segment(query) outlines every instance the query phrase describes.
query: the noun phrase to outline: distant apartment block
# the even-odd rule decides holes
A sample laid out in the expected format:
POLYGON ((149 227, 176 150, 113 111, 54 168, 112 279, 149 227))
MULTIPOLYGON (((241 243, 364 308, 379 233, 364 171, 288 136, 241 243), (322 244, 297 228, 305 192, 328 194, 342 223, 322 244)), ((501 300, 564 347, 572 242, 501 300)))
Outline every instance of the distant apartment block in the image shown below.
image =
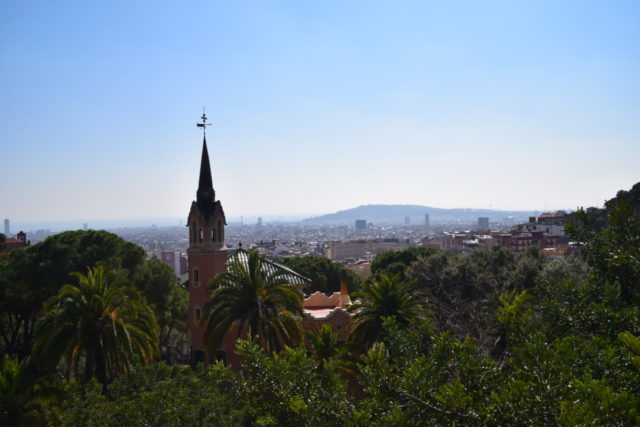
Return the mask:
POLYGON ((566 211, 555 211, 557 212, 544 213, 537 217, 530 217, 529 222, 518 226, 518 229, 531 232, 537 231, 541 231, 548 235, 561 237, 565 237, 564 223, 567 217, 566 211))
POLYGON ((10 234, 10 221, 7 217, 5 220, 4 218, 4 234, 8 237, 10 234))
POLYGON ((488 230, 489 228, 489 218, 487 217, 479 217, 478 220, 478 229, 481 230, 488 230))
POLYGON ((184 273, 188 271, 187 258, 185 255, 178 251, 162 251, 160 254, 161 261, 167 265, 173 270, 175 275, 179 277, 184 273))
POLYGON ((327 254, 329 259, 341 261, 344 260, 372 259, 378 253, 390 250, 402 250, 411 246, 408 240, 392 239, 373 239, 370 240, 333 241, 329 243, 327 254))
MULTIPOLYGON (((467 253, 479 247, 489 247, 499 243, 491 235, 483 235, 472 233, 451 233, 445 232, 441 242, 441 249, 456 253, 467 253)), ((434 247, 433 241, 429 241, 430 246, 424 244, 428 242, 422 242, 425 247, 434 247)))
POLYGON ((424 220, 425 222, 425 226, 427 226, 427 228, 430 224, 430 219, 429 214, 425 214, 424 220))
POLYGON ((496 233, 492 236, 497 240, 499 244, 516 252, 521 252, 525 251, 527 247, 535 245, 542 249, 547 248, 555 248, 560 241, 560 237, 548 235, 542 231, 522 231, 514 230, 508 233, 496 233))
MULTIPOLYGON (((479 247, 488 247, 494 245, 501 245, 515 252, 524 252, 528 246, 536 246, 544 250, 545 255, 552 257, 563 256, 568 246, 564 230, 564 222, 567 216, 563 210, 549 213, 544 213, 537 217, 530 217, 529 222, 519 225, 507 232, 494 231, 489 234, 465 232, 461 233, 445 233, 440 240, 440 249, 458 253, 467 253, 479 247)), ((488 218, 480 217, 478 221, 478 228, 488 233, 488 218)), ((436 247, 437 239, 431 237, 422 240, 422 245, 426 247, 436 247)))
POLYGON ((355 222, 355 230, 358 231, 363 231, 367 229, 367 223, 366 219, 356 219, 355 222))
POLYGON ((421 241, 423 247, 435 249, 442 249, 441 245, 443 240, 436 237, 429 236, 424 238, 421 241))

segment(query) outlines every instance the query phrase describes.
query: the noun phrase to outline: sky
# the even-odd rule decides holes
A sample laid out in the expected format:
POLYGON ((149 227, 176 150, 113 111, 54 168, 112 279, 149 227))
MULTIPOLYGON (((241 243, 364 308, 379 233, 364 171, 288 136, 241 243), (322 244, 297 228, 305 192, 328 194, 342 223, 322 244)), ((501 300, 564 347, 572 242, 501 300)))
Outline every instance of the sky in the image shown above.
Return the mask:
POLYGON ((366 204, 418 204, 441 208, 550 209, 597 206, 640 179, 640 1, 321 1, 193 2, 152 1, 5 1, 0 3, 0 217, 20 222, 165 217, 185 218, 195 196, 203 135, 196 125, 204 107, 212 125, 207 131, 214 186, 228 217, 323 214, 366 204))

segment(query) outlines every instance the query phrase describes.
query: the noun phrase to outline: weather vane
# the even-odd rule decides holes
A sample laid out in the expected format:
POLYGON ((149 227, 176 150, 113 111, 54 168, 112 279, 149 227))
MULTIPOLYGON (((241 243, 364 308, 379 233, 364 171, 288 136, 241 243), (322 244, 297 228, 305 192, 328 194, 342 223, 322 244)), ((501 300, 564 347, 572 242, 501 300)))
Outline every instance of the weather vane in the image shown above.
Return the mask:
POLYGON ((202 122, 203 123, 197 123, 197 127, 199 127, 203 129, 203 135, 206 135, 206 126, 210 126, 211 124, 212 123, 207 123, 207 118, 206 116, 204 106, 203 109, 203 115, 201 116, 202 122))

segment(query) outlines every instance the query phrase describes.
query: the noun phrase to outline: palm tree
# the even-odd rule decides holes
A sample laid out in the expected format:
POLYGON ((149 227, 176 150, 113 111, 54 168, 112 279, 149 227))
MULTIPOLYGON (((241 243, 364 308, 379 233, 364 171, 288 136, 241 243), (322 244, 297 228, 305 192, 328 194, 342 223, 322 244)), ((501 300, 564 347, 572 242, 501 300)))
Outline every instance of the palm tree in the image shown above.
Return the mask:
POLYGON ((408 283, 399 281, 397 277, 382 274, 362 285, 362 290, 354 295, 359 299, 348 310, 354 312, 351 341, 363 348, 368 348, 379 339, 382 332, 384 318, 392 316, 401 328, 415 324, 426 317, 426 301, 420 294, 414 291, 408 283))
POLYGON ((25 359, 21 362, 5 353, 4 359, 0 365, 0 424, 15 426, 37 424, 33 418, 38 409, 38 405, 39 391, 36 385, 37 376, 36 371, 30 364, 30 359, 25 359))
POLYGON ((53 297, 45 303, 43 320, 37 329, 34 351, 39 360, 53 363, 54 368, 64 356, 68 372, 73 368, 77 373, 79 362, 84 361, 84 381, 88 381, 95 375, 102 384, 106 384, 116 373, 129 371, 133 357, 138 357, 144 363, 150 362, 158 353, 158 336, 157 327, 152 310, 146 305, 137 289, 129 282, 112 282, 107 278, 108 272, 102 267, 88 268, 87 274, 72 273, 78 280, 78 285, 66 285, 53 297))
POLYGON ((350 355, 351 347, 349 343, 340 342, 340 331, 334 331, 330 324, 325 323, 319 328, 311 329, 307 331, 307 345, 310 357, 316 361, 319 369, 323 368, 325 364, 330 362, 334 363, 336 367, 346 374, 355 374, 355 359, 350 355))
POLYGON ((204 337, 212 353, 219 347, 225 335, 233 325, 237 328, 238 338, 245 331, 269 352, 279 350, 285 345, 294 345, 302 341, 302 330, 299 319, 303 316, 302 293, 290 284, 287 271, 266 262, 264 258, 255 252, 243 252, 247 257, 236 256, 227 264, 227 272, 218 275, 209 286, 213 292, 204 307, 201 322, 206 324, 204 337))

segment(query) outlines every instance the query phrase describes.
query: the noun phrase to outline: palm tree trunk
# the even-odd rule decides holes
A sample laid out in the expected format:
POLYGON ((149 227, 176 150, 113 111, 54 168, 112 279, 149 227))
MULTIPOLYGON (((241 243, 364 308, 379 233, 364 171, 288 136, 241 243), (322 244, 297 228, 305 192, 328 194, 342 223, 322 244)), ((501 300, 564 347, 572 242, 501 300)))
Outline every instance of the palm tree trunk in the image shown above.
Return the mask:
POLYGON ((85 384, 92 378, 94 369, 95 361, 95 346, 91 345, 87 350, 86 355, 85 365, 84 380, 83 378, 85 384))

